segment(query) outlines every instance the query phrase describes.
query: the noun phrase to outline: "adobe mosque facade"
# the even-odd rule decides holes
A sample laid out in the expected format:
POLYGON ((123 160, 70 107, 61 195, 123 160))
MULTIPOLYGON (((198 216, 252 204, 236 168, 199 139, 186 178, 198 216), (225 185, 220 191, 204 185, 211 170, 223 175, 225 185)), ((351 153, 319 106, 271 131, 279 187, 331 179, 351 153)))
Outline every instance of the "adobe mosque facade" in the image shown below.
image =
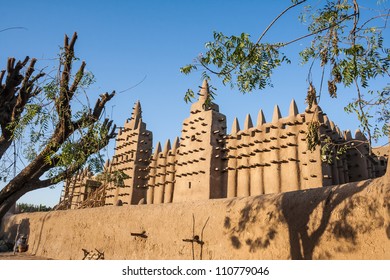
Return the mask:
POLYGON ((247 115, 242 129, 235 118, 230 133, 227 133, 226 117, 219 110, 218 105, 212 103, 206 109, 205 102, 209 94, 208 83, 204 81, 201 90, 199 100, 192 104, 189 117, 182 122, 181 138, 177 138, 171 143, 168 139, 163 146, 159 143, 153 148, 153 135, 143 122, 140 101, 135 104, 131 117, 119 131, 116 140, 115 155, 105 165, 105 173, 123 172, 126 176, 122 184, 98 182, 96 177, 87 170, 83 170, 65 184, 58 209, 70 209, 88 207, 87 201, 93 199, 93 194, 99 191, 97 206, 147 204, 155 204, 224 198, 242 197, 307 189, 358 181, 381 176, 385 173, 388 154, 377 156, 369 151, 365 136, 358 130, 352 135, 350 131, 342 132, 322 111, 318 104, 300 114, 295 102, 291 101, 288 116, 282 117, 278 106, 275 106, 271 122, 267 122, 261 109, 254 125, 250 115, 247 115), (322 161, 321 149, 327 136, 337 143, 343 144, 349 141, 356 146, 339 157, 333 156, 331 164, 322 161), (321 144, 313 151, 308 150, 306 141, 308 124, 313 121, 319 122, 321 144))

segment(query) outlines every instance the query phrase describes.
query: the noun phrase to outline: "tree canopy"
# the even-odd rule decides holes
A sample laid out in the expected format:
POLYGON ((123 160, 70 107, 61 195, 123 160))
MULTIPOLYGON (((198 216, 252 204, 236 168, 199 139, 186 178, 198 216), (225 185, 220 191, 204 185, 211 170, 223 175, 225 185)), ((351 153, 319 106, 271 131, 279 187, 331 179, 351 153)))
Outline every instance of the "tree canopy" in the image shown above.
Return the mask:
MULTIPOLYGON (((353 87, 356 94, 349 104, 345 108, 345 112, 356 113, 363 130, 368 136, 369 142, 389 133, 388 124, 390 120, 389 107, 390 97, 389 92, 390 86, 388 82, 389 74, 389 49, 385 47, 385 39, 383 32, 387 27, 387 22, 389 15, 389 9, 385 7, 386 1, 375 1, 343 0, 312 1, 308 0, 292 0, 289 6, 282 10, 263 31, 257 40, 252 40, 250 35, 245 33, 228 36, 220 32, 214 31, 213 41, 205 43, 205 51, 196 57, 192 63, 185 66, 180 69, 182 73, 188 74, 200 71, 202 77, 212 83, 212 79, 220 79, 224 85, 236 88, 242 93, 247 93, 259 89, 264 89, 272 84, 272 75, 275 70, 286 63, 291 63, 290 59, 283 51, 285 47, 298 41, 304 46, 300 52, 301 63, 310 65, 307 79, 308 88, 306 98, 306 102, 310 108, 315 100, 320 101, 322 89, 326 88, 331 98, 337 98, 338 94, 342 94, 341 87, 353 87), (302 9, 298 21, 307 25, 307 33, 292 40, 273 43, 264 41, 264 36, 270 32, 279 19, 286 15, 291 9, 302 9), (371 81, 381 79, 385 85, 380 88, 373 88, 371 81), (321 77, 319 85, 313 82, 313 74, 321 77)), ((191 101, 195 94, 190 88, 186 93, 184 98, 186 102, 191 101)), ((212 87, 211 100, 216 93, 216 89, 212 87)))

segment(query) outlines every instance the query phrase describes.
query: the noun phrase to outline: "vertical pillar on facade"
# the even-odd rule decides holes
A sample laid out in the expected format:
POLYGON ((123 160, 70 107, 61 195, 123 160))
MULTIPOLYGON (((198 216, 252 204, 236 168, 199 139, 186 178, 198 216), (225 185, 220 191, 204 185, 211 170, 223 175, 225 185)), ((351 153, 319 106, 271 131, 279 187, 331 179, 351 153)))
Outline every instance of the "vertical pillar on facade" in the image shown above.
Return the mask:
POLYGON ((239 132, 240 128, 237 118, 234 118, 231 131, 230 136, 228 140, 228 150, 229 148, 228 155, 229 160, 228 163, 228 171, 227 192, 227 197, 229 198, 236 197, 237 195, 237 133, 239 132))
POLYGON ((270 175, 266 183, 269 184, 269 189, 270 193, 281 193, 281 172, 279 136, 280 132, 279 121, 282 117, 280 111, 279 106, 275 105, 271 124, 270 125, 269 143, 270 167, 270 175))
POLYGON ((369 159, 369 155, 368 140, 358 128, 355 132, 356 147, 351 152, 355 155, 354 160, 351 164, 355 167, 355 175, 351 181, 355 181, 364 180, 375 177, 373 173, 373 165, 369 159))
POLYGON ((285 161, 282 168, 282 192, 298 190, 300 187, 300 177, 299 160, 298 141, 299 127, 296 122, 299 114, 298 108, 294 99, 290 102, 289 114, 285 121, 283 135, 280 137, 283 137, 283 152, 284 156, 283 160, 285 161))
POLYGON ((158 156, 157 163, 156 185, 154 191, 154 204, 159 204, 164 203, 165 184, 166 182, 166 171, 167 159, 168 151, 171 149, 169 140, 167 140, 163 150, 158 156))
POLYGON ((148 181, 147 198, 146 200, 147 204, 153 204, 154 202, 154 190, 156 182, 157 166, 158 155, 161 153, 161 146, 159 141, 157 144, 150 163, 149 168, 149 177, 148 181))
POLYGON ((263 147, 264 129, 263 125, 265 122, 265 117, 263 111, 260 109, 258 113, 256 126, 253 131, 254 135, 252 141, 253 146, 251 156, 252 163, 251 178, 251 190, 250 188, 251 195, 259 195, 264 194, 264 175, 263 152, 263 147))
POLYGON ((237 155, 240 157, 239 162, 239 168, 237 176, 237 197, 246 197, 250 195, 250 166, 249 157, 250 159, 249 150, 249 144, 250 138, 249 129, 253 127, 253 124, 249 113, 246 117, 244 124, 244 130, 238 133, 241 137, 241 146, 240 153, 237 155))
MULTIPOLYGON (((305 183, 304 187, 305 189, 317 187, 321 187, 323 184, 323 174, 321 156, 321 144, 316 146, 313 151, 307 150, 306 155, 307 155, 307 159, 305 163, 306 165, 304 177, 305 183)), ((308 107, 305 111, 305 121, 307 126, 306 131, 308 130, 308 126, 312 123, 316 123, 320 125, 323 123, 322 111, 320 107, 316 103, 309 109, 308 107)), ((306 144, 307 146, 307 139, 305 139, 306 144)), ((317 131, 314 132, 317 133, 317 131)))
POLYGON ((171 150, 168 152, 167 156, 166 179, 165 186, 164 203, 171 203, 173 200, 174 193, 175 177, 175 161, 176 157, 177 149, 179 146, 179 139, 180 138, 176 137, 171 150))

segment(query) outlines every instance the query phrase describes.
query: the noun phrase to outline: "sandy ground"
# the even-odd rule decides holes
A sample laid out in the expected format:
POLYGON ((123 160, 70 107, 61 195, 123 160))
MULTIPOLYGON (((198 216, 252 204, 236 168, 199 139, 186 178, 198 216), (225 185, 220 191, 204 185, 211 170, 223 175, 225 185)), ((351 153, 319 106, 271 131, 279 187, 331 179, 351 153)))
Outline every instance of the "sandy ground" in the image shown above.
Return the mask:
POLYGON ((48 258, 38 256, 36 256, 26 253, 19 253, 13 254, 13 252, 7 252, 5 253, 0 253, 0 261, 3 260, 51 260, 48 258))

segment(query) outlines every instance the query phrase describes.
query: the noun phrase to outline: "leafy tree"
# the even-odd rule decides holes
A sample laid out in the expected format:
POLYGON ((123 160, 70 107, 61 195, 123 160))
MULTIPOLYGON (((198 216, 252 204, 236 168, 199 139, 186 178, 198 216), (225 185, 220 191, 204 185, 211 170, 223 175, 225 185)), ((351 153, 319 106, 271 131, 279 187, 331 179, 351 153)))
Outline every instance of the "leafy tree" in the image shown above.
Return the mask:
POLYGON ((41 205, 37 205, 25 203, 17 203, 16 207, 18 211, 18 213, 37 212, 47 212, 52 210, 52 208, 45 205, 39 204, 41 205))
POLYGON ((84 89, 93 82, 93 75, 85 70, 86 62, 79 62, 74 53, 74 47, 78 36, 75 32, 70 40, 65 34, 64 44, 59 57, 59 63, 57 72, 55 76, 41 72, 34 74, 36 61, 27 57, 22 61, 17 61, 13 58, 8 58, 7 69, 0 72, 0 125, 1 129, 0 142, 0 161, 7 161, 7 154, 15 143, 28 134, 28 141, 23 144, 25 156, 29 163, 0 190, 0 219, 21 196, 30 191, 51 186, 70 177, 85 164, 93 164, 98 167, 103 165, 98 152, 107 145, 109 140, 115 137, 115 127, 109 119, 100 121, 102 113, 107 102, 113 98, 115 92, 101 94, 92 108, 86 102, 80 105, 78 101, 84 89), (72 68, 77 63, 79 64, 76 74, 72 75, 72 68))
MULTIPOLYGON (((339 85, 346 87, 353 87, 357 95, 344 110, 356 113, 363 129, 367 135, 370 145, 372 140, 388 134, 388 125, 390 118, 389 107, 390 99, 388 79, 389 75, 389 49, 385 47, 383 31, 386 27, 390 9, 383 8, 381 0, 377 4, 364 2, 369 7, 361 5, 359 0, 330 0, 324 1, 292 0, 290 5, 281 12, 265 29, 256 41, 252 41, 249 35, 244 33, 238 36, 227 36, 219 32, 214 32, 214 40, 205 44, 206 51, 202 54, 195 58, 195 62, 187 65, 180 69, 182 73, 189 74, 201 70, 202 78, 210 80, 215 77, 221 80, 223 84, 233 88, 237 87, 240 92, 245 93, 258 89, 262 90, 271 84, 271 79, 273 71, 284 63, 290 63, 289 59, 282 51, 287 45, 310 38, 310 43, 299 53, 303 64, 310 64, 306 102, 311 107, 314 101, 320 99, 323 85, 326 84, 329 95, 333 98, 337 98, 339 85), (264 36, 271 30, 273 25, 290 10, 303 7, 302 12, 299 19, 307 24, 308 34, 287 42, 271 43, 264 42, 264 36), (386 85, 382 88, 376 90, 371 87, 370 81, 382 79, 386 85), (311 77, 315 74, 314 69, 318 70, 317 74, 321 77, 320 85, 315 85, 311 77), (307 4, 314 2, 314 8, 307 4)), ((190 101, 194 96, 194 91, 190 89, 185 93, 185 102, 190 101)), ((315 149, 315 145, 311 145, 310 149, 315 149)), ((317 135, 311 131, 309 135, 317 135)), ((308 136, 308 141, 314 140, 308 136)), ((210 98, 215 94, 215 87, 213 93, 210 98)))

